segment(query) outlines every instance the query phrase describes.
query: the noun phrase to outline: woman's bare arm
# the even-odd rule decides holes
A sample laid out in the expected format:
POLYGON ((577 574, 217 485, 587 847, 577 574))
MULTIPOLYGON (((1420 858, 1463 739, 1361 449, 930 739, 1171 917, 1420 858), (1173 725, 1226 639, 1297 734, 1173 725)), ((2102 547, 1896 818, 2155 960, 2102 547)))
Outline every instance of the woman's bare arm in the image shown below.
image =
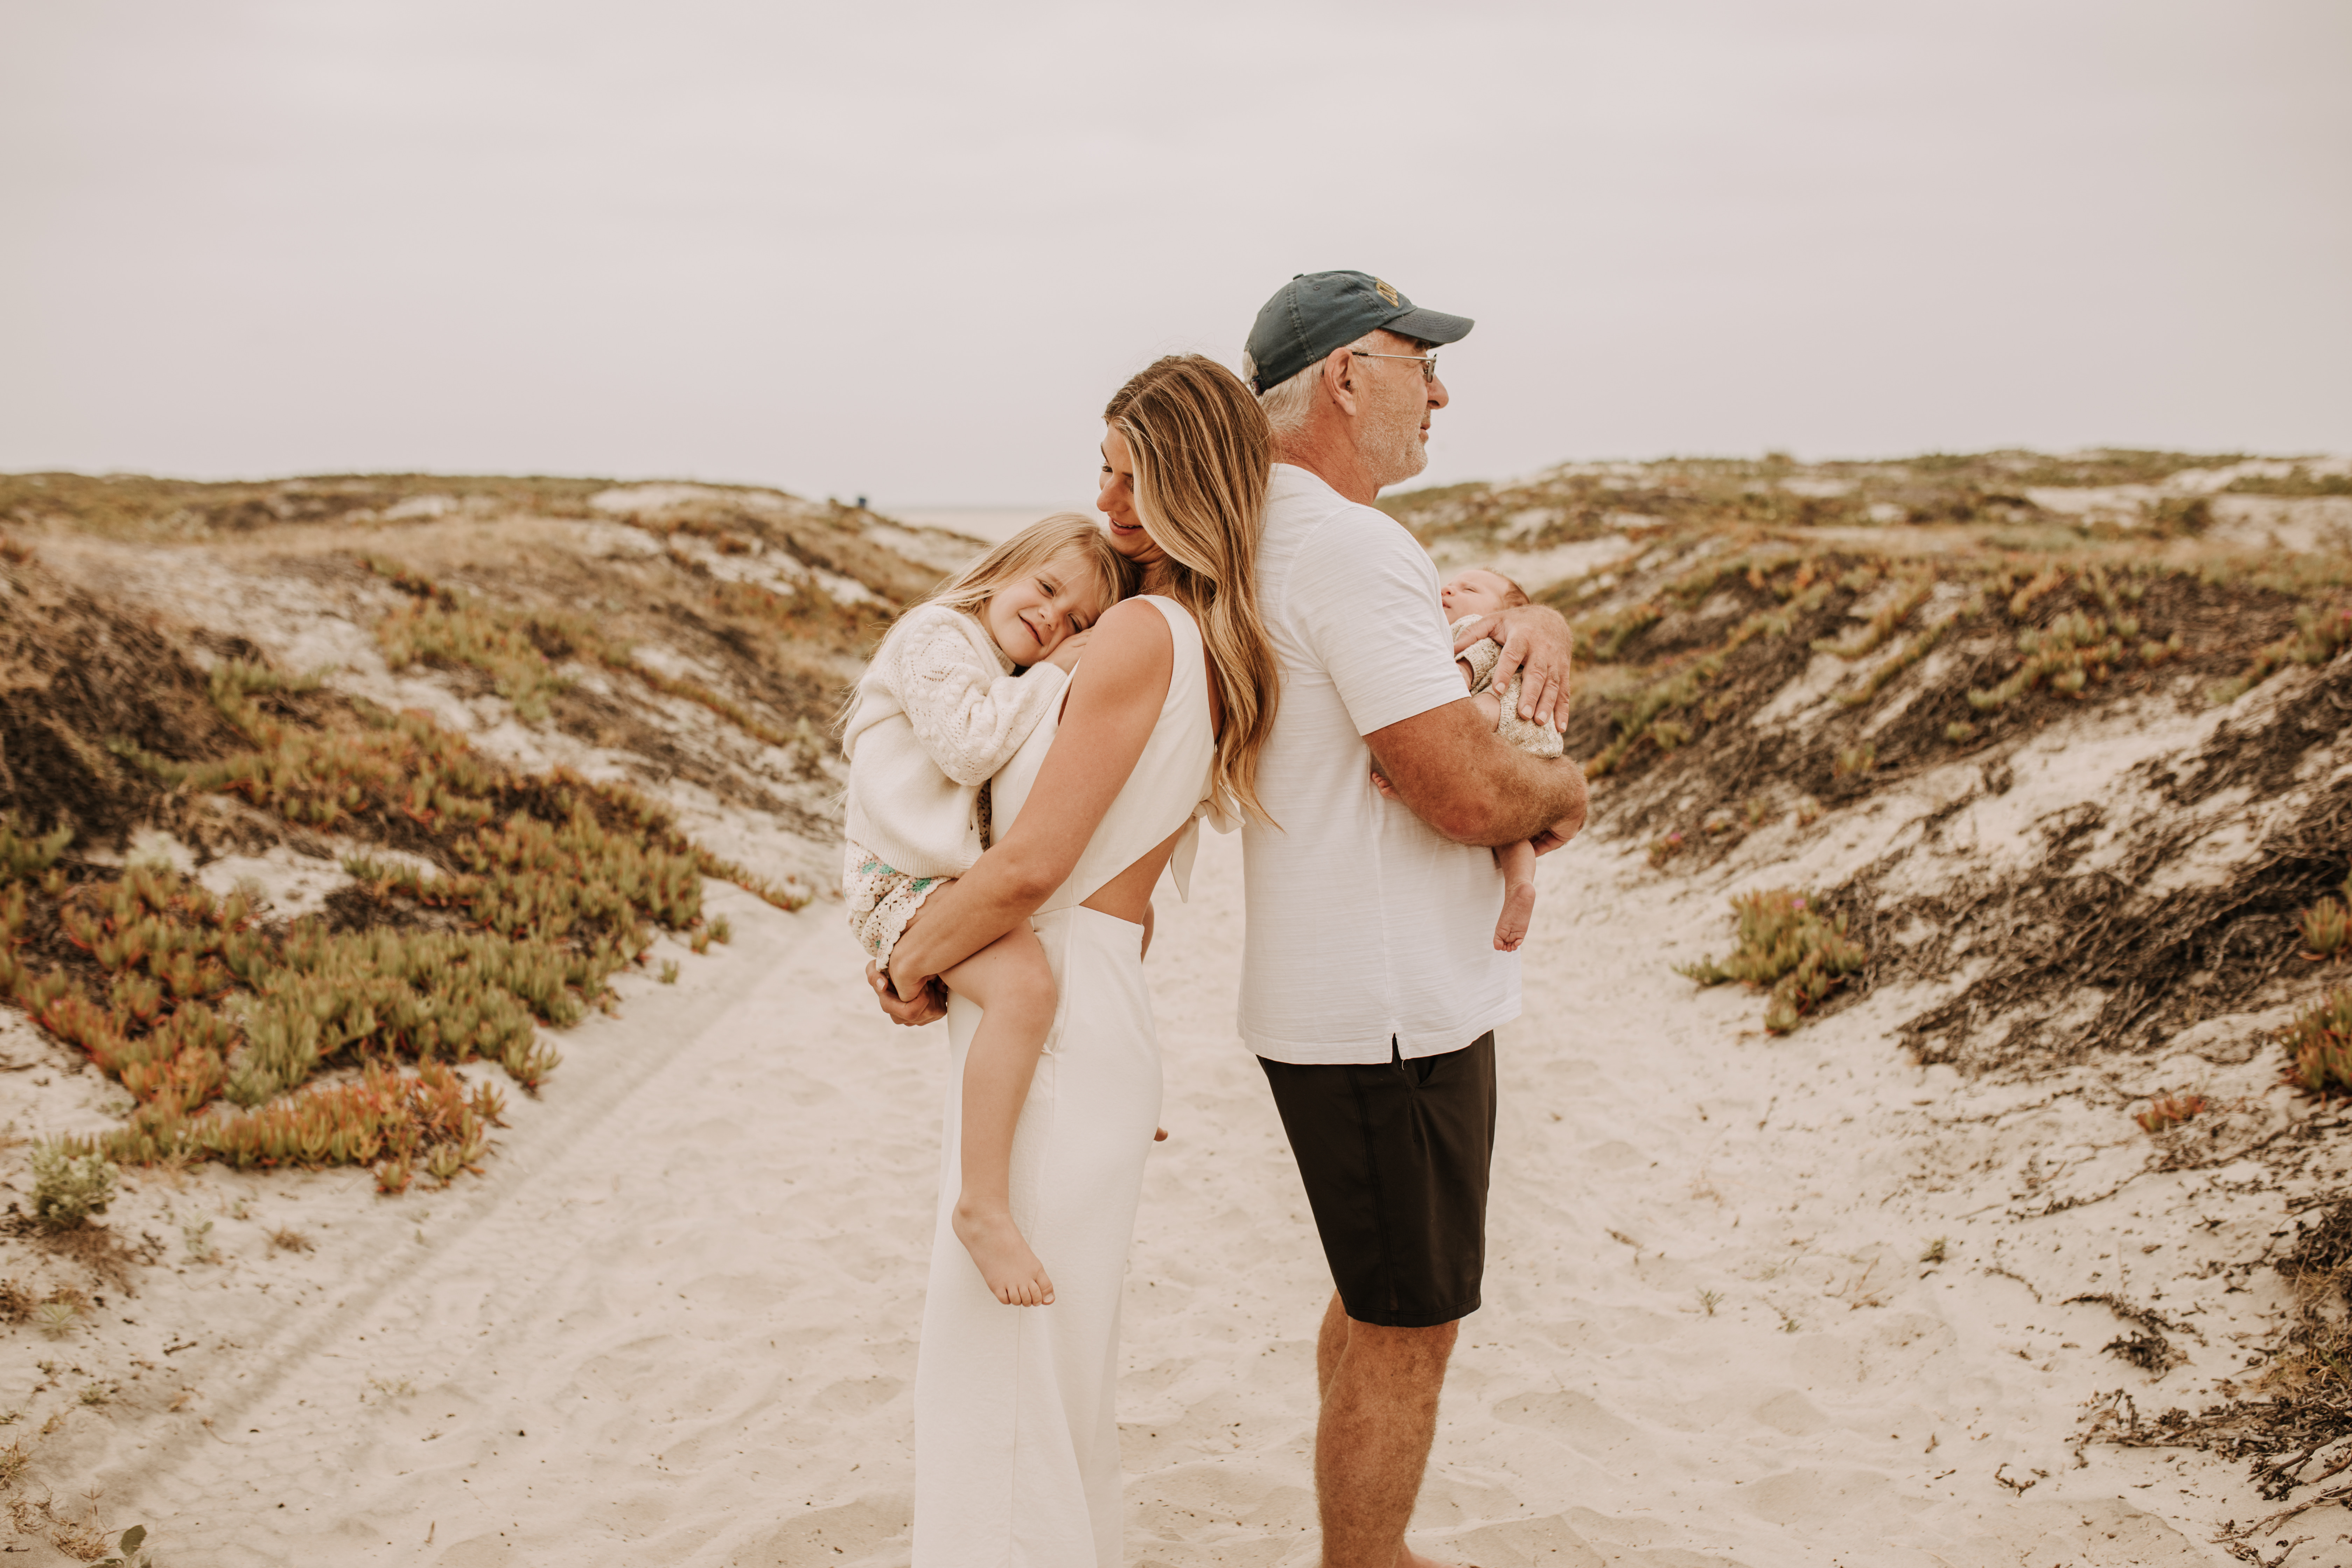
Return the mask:
POLYGON ((1016 822, 966 874, 928 899, 892 949, 889 978, 899 997, 912 1001, 929 978, 948 970, 1026 919, 1068 876, 1140 757, 1161 710, 1173 670, 1173 639, 1165 618, 1155 607, 1131 600, 1113 607, 1097 625, 1083 664, 1072 680, 1057 734, 1016 822))

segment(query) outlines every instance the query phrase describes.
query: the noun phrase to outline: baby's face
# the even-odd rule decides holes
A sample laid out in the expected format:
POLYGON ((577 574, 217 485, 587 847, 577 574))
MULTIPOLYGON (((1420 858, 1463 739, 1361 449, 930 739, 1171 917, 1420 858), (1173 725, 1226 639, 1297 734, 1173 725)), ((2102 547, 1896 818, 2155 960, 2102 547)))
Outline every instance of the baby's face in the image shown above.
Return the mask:
POLYGON ((1447 619, 1452 622, 1471 616, 1485 616, 1499 613, 1505 606, 1505 597, 1508 584, 1497 574, 1481 569, 1469 569, 1459 574, 1442 587, 1441 599, 1447 619))
POLYGON ((1108 607, 1108 592, 1089 561, 1081 555, 1070 554, 1055 558, 1033 572, 1002 584, 987 603, 982 618, 994 642, 1018 666, 1031 666, 1048 658, 1068 637, 1091 626, 1108 607))

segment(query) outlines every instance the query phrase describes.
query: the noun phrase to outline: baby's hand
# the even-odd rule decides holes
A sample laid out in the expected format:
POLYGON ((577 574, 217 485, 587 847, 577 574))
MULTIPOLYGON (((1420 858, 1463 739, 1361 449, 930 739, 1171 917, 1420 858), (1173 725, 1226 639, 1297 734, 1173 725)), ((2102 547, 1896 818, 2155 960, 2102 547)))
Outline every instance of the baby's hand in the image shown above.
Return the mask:
POLYGON ((1044 661, 1058 666, 1066 674, 1072 672, 1079 659, 1083 647, 1091 636, 1093 628, 1089 627, 1066 637, 1044 661))

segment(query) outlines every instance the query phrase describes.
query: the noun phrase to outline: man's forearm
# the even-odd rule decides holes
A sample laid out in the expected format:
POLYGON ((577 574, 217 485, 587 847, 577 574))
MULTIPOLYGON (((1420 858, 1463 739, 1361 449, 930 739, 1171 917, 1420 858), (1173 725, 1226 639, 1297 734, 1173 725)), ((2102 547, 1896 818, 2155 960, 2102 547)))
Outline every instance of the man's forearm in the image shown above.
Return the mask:
POLYGON ((1542 759, 1506 746, 1506 770, 1493 784, 1492 819, 1469 841, 1489 848, 1532 838, 1541 832, 1570 819, 1581 824, 1588 802, 1587 784, 1580 764, 1570 757, 1542 759))
POLYGON ((1581 813, 1586 797, 1582 770, 1570 759, 1537 759, 1497 737, 1473 700, 1465 699, 1367 734, 1365 740, 1395 796, 1439 834, 1462 844, 1493 847, 1526 839, 1581 813))

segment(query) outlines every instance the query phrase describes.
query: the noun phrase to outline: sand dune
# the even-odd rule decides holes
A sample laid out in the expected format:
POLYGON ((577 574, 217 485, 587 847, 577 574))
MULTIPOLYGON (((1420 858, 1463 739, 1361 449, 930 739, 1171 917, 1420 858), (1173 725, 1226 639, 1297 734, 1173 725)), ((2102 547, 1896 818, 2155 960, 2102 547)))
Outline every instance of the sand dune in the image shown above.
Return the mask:
MULTIPOLYGON (((909 1386, 932 1187, 942 1040, 888 1028, 864 996, 850 941, 825 908, 786 916, 737 896, 738 941, 671 992, 637 981, 624 1013, 565 1036, 566 1067, 540 1102, 523 1104, 488 1178, 437 1195, 379 1204, 356 1173, 275 1182, 264 1201, 336 1215, 334 1244, 301 1266, 334 1291, 216 1352, 197 1407, 169 1443, 101 1465, 113 1512, 146 1519, 182 1560, 217 1563, 902 1563, 911 1479, 909 1386)), ((1526 1017, 1502 1034, 1507 1091, 1486 1308, 1465 1326, 1414 1542, 1480 1564, 2173 1564, 2222 1561, 2178 1521, 2209 1517, 2233 1482, 2217 1465, 2067 1446, 2077 1405, 2094 1387, 2142 1379, 2095 1358, 2115 1324, 2102 1306, 2067 1305, 2057 1240, 2088 1276, 2121 1238, 2080 1220, 2004 1254, 1975 1186, 1923 1190, 1920 1167, 1954 1140, 2051 1142, 2051 1131, 1887 1051, 1875 1000, 1783 1041, 1754 1033, 1752 998, 1692 990, 1665 972, 1711 901, 1595 847, 1548 862, 1526 1017), (1943 1268, 1916 1261, 1937 1234, 1950 1237, 1943 1268)), ((1155 1153, 1129 1285, 1122 1402, 1134 1563, 1310 1563, 1311 1330, 1328 1283, 1262 1079, 1230 1028, 1241 898, 1237 844, 1208 845, 1193 906, 1167 908, 1150 966, 1168 1061, 1170 1142, 1155 1153)))
MULTIPOLYGON (((1414 1542, 1477 1564, 2220 1564, 2278 1504, 2210 1455, 2084 1441, 2102 1423, 2263 1396, 2314 1366, 2280 1260, 2352 1183, 2336 1115, 2280 1088, 2276 1027, 2336 972, 2294 958, 2294 917, 2340 876, 2347 693, 2334 616, 2326 563, 2225 554, 2241 522, 2310 522, 2342 497, 2213 493, 2208 537, 2101 542, 2005 489, 2008 457, 1957 477, 1658 473, 1605 495, 1574 475, 1408 505, 1438 552, 1581 574, 1551 590, 1589 639, 1578 753, 1619 761, 1587 839, 1545 863, 1523 1017, 1500 1035, 1506 1093, 1486 1307, 1465 1325, 1414 1542), (1771 1037, 1754 994, 1696 988, 1673 965, 1729 946, 1728 894, 1775 885, 1811 889, 1863 922, 1874 965, 1856 998, 1771 1037), (1980 709, 2033 645, 2091 616, 2147 645, 1980 709), (2130 1113, 2167 1090, 2204 1095, 2202 1115, 2152 1138, 2130 1113), (2012 985, 2005 978, 2095 926, 2100 944, 2012 985)), ((881 1020, 833 903, 789 914, 711 882, 737 939, 697 955, 674 934, 616 981, 620 1009, 550 1037, 566 1060, 534 1100, 477 1062, 460 1070, 508 1096, 507 1125, 482 1173, 384 1200, 367 1173, 132 1167, 104 1225, 136 1261, 94 1276, 15 1225, 0 1406, 32 1456, 5 1500, 112 1530, 144 1522, 164 1563, 900 1564, 908 1560, 912 1370, 936 1169, 943 1041, 881 1020), (89 1293, 54 1342, 26 1317, 78 1280, 89 1293)), ((55 527, 41 559, 127 617, 88 616, 93 647, 179 617, 203 659, 253 647, 288 669, 330 664, 332 691, 428 711, 492 758, 631 780, 760 876, 824 881, 835 764, 814 737, 858 605, 904 596, 969 543, 789 498, 482 480, 460 500, 300 483, 208 489, 152 540, 55 527), (526 723, 483 664, 391 669, 372 630, 406 601, 362 548, 457 581, 502 626, 595 597, 668 687, 575 657, 550 664, 551 718, 526 723), (825 590, 733 596, 761 573, 825 590)), ((1328 1283, 1262 1078, 1232 1030, 1243 924, 1237 845, 1217 839, 1151 957, 1174 1139, 1154 1152, 1127 1292, 1123 1406, 1131 1563, 1311 1564, 1311 1337, 1328 1283)), ((214 801, 173 803, 76 847, 86 875, 162 852, 216 887, 252 876, 283 919, 334 908, 353 840, 280 831, 214 801)), ((0 1145, 120 1126, 125 1091, 13 1011, 0 1015, 0 1145)), ((2261 1534, 2260 1562, 2352 1562, 2342 1510, 2316 1509, 2261 1534)), ((2054 483, 2136 482, 2134 460, 2066 466, 2054 483)), ((82 752, 114 733, 93 703, 82 752)))

